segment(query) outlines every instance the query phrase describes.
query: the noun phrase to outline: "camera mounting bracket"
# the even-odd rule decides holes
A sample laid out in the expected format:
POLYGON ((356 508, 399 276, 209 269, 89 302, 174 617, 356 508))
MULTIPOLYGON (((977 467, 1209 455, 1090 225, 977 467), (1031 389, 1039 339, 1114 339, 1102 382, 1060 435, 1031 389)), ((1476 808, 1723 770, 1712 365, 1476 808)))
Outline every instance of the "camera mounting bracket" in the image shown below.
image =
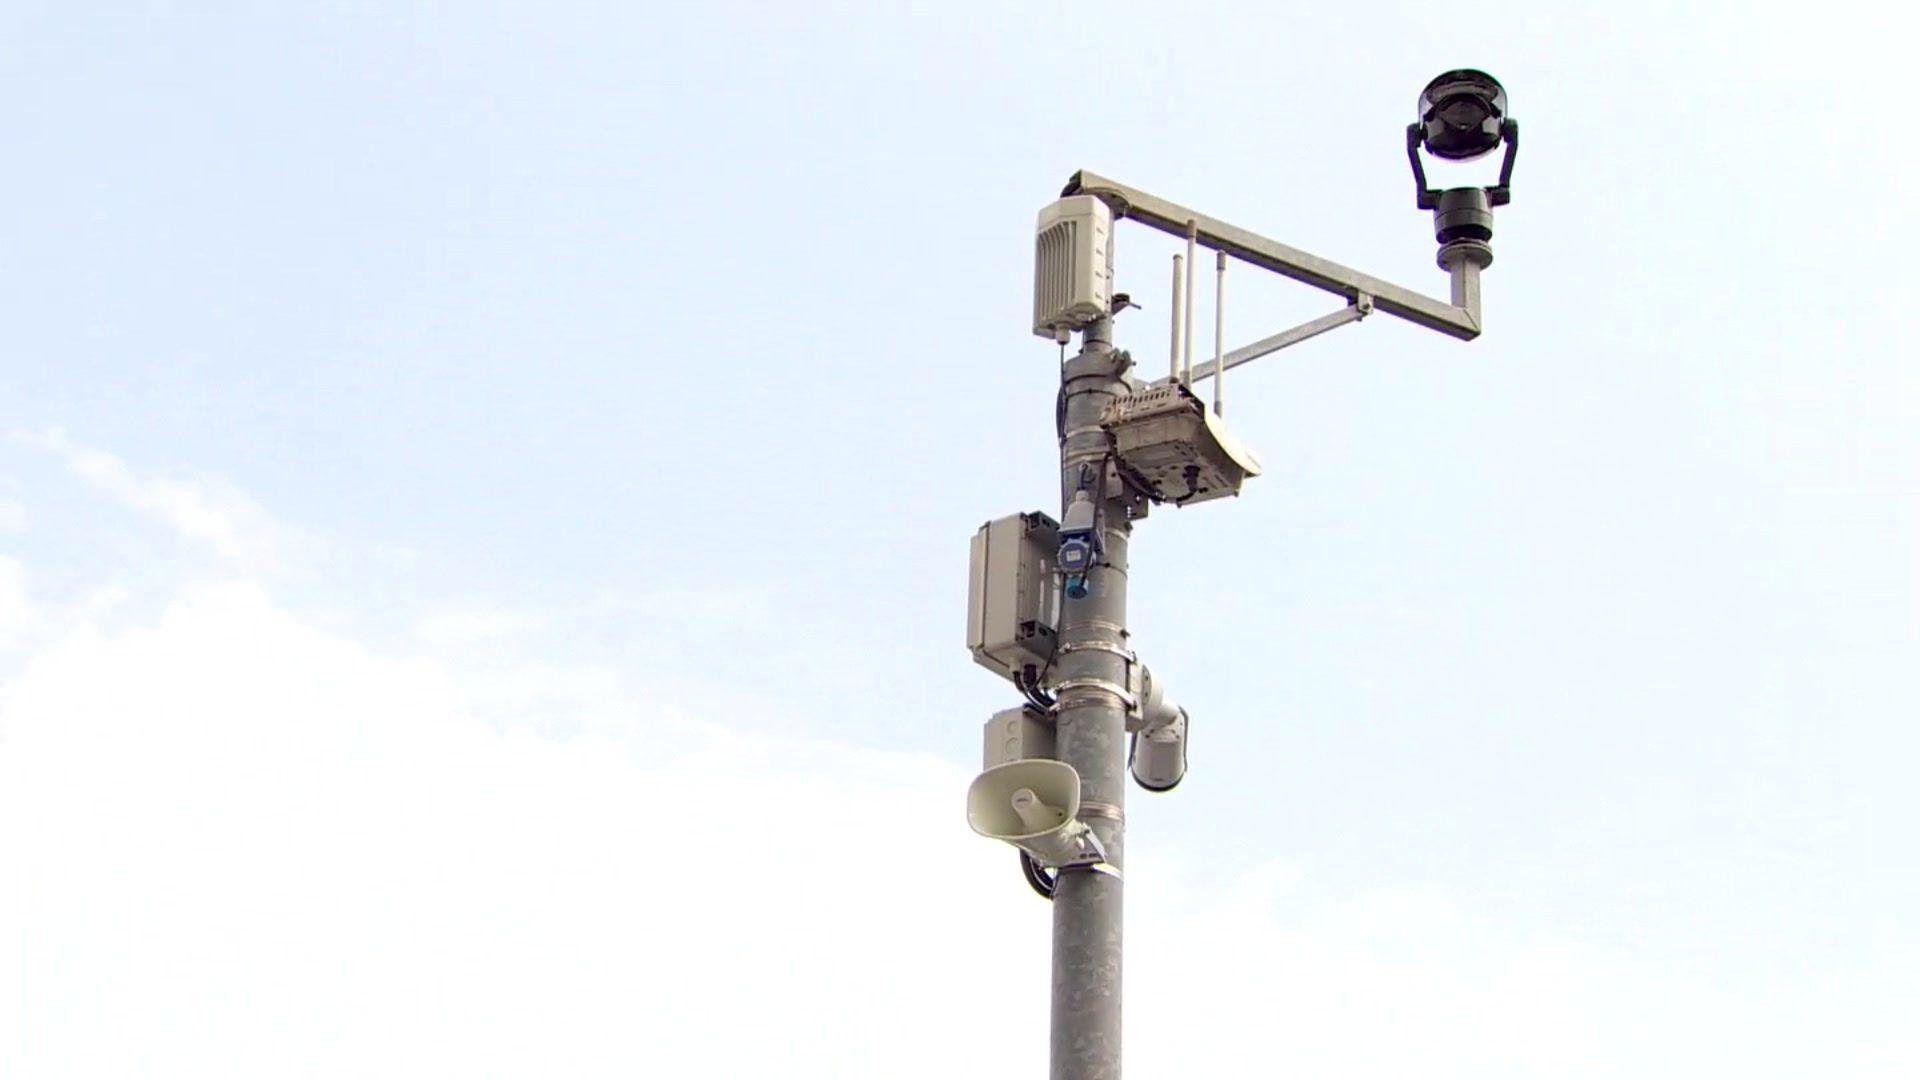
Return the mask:
POLYGON ((1376 310, 1466 341, 1481 334, 1478 275, 1483 265, 1477 260, 1459 260, 1451 269, 1453 302, 1439 300, 1279 242, 1082 169, 1071 177, 1062 195, 1091 194, 1108 204, 1115 219, 1131 219, 1179 239, 1193 238, 1198 245, 1346 299, 1348 309, 1276 336, 1303 335, 1274 347, 1289 345, 1363 317, 1368 310, 1376 310))

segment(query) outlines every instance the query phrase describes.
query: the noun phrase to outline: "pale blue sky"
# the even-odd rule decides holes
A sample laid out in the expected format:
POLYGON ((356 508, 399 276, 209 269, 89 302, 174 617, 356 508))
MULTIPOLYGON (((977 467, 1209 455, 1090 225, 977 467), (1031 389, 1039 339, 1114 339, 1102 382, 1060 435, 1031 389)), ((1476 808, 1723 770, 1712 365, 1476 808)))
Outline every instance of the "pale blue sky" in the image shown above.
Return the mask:
MULTIPOLYGON (((1175 886, 1309 951, 1378 895, 1432 897, 1459 940, 1597 950, 1617 985, 1574 964, 1563 983, 1626 988, 1568 1012, 1584 1028, 1511 1055, 1421 1061, 1447 1075, 1661 1075, 1663 1060, 1866 1077, 1920 1069, 1920 1046, 1892 1020, 1920 1007, 1920 794, 1920 382, 1911 370, 1915 151, 1893 24, 1867 7, 1410 5, 1347 8, 1099 6, 441 5, 252 8, 158 3, 144 6, 15 4, 0 12, 0 237, 0 540, 14 576, 0 760, 84 792, 86 757, 26 758, 61 726, 60 664, 84 643, 164 640, 202 588, 243 584, 267 607, 214 603, 231 641, 271 612, 394 665, 442 663, 470 725, 576 750, 605 737, 647 764, 652 707, 818 763, 828 790, 918 800, 1017 939, 952 910, 954 954, 978 963, 1034 945, 1046 913, 958 813, 983 718, 1013 700, 962 648, 966 540, 981 521, 1052 500, 1054 347, 1027 334, 1032 216, 1082 166, 1427 292, 1445 291, 1399 143, 1420 84, 1445 67, 1481 65, 1504 79, 1526 139, 1486 280, 1486 336, 1468 346, 1379 317, 1233 374, 1228 416, 1269 467, 1238 501, 1154 514, 1137 532, 1132 610, 1139 649, 1194 713, 1191 778, 1169 797, 1133 796, 1135 1000, 1207 1010, 1307 990, 1246 987, 1228 938, 1158 991, 1140 973, 1175 961, 1151 891, 1175 886), (889 758, 951 765, 931 786, 869 782, 889 758), (1636 988, 1675 985, 1654 1022, 1636 988)), ((50 854, 20 919, 23 1077, 92 1075, 61 1050, 112 1019, 41 995, 61 942, 91 939, 58 921, 63 865, 50 854)), ((1146 304, 1118 327, 1149 375, 1164 366, 1167 242, 1122 225, 1118 283, 1146 304)), ((1235 268, 1228 337, 1255 338, 1330 307, 1324 296, 1235 268)), ((916 871, 834 836, 802 870, 820 897, 917 884, 916 871)), ((1463 968, 1442 953, 1401 1005, 1459 1000, 1510 977, 1522 1003, 1547 992, 1509 970, 1463 968)), ((224 880, 161 867, 127 890, 224 889, 224 880)), ((843 929, 846 952, 893 955, 915 938, 843 929)), ((1176 1062, 1176 1040, 1133 1025, 1136 1061, 1176 1062)), ((362 1064, 359 1022, 342 1018, 328 1060, 362 1064)), ((152 1072, 218 1073, 188 1040, 152 1072)), ((1333 960, 1428 955, 1366 936, 1333 960)), ((402 756, 431 789, 437 744, 424 736, 402 756)), ((878 1049, 869 1063, 802 1075, 908 1075, 878 1049)), ((911 980, 859 1008, 920 1010, 911 980)), ((185 1012, 226 1008, 219 978, 185 1012)), ((803 974, 782 1007, 816 1009, 803 974)), ((404 829, 405 801, 367 811, 404 829)), ((1336 1056, 1324 1075, 1375 1075, 1336 1056)), ((676 1075, 726 1075, 691 1058, 676 1075)))

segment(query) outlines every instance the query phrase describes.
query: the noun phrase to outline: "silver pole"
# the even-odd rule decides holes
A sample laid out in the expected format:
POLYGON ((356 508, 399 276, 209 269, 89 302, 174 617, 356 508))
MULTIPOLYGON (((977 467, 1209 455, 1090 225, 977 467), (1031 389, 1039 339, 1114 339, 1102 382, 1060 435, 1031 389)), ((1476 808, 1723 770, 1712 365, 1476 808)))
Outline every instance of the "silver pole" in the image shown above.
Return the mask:
POLYGON ((1223 415, 1224 355, 1224 287, 1227 259, 1225 252, 1216 252, 1216 313, 1215 320, 1214 397, 1213 408, 1216 415, 1223 415))
POLYGON ((1192 382, 1192 368, 1191 353, 1193 326, 1194 275, 1197 261, 1197 224, 1189 222, 1187 237, 1185 292, 1187 302, 1185 306, 1182 355, 1183 367, 1183 382, 1190 386, 1192 382))
POLYGON ((1475 252, 1463 251, 1449 258, 1451 297, 1454 306, 1468 313, 1477 326, 1480 320, 1481 304, 1480 274, 1483 264, 1475 252))
POLYGON ((1185 301, 1182 273, 1183 257, 1176 253, 1173 257, 1172 301, 1170 306, 1171 316, 1170 321, 1171 329, 1169 382, 1178 381, 1181 373, 1181 323, 1185 301))
POLYGON ((1057 661, 1056 757, 1078 771, 1082 785, 1081 815, 1107 851, 1107 866, 1060 870, 1053 897, 1050 1080, 1121 1080, 1121 983, 1126 747, 1127 636, 1125 632, 1129 523, 1124 490, 1109 488, 1104 479, 1111 447, 1099 421, 1108 403, 1126 393, 1125 362, 1112 346, 1112 319, 1102 317, 1085 330, 1081 353, 1062 366, 1065 418, 1061 447, 1062 512, 1084 481, 1099 499, 1102 554, 1089 574, 1089 593, 1083 600, 1063 599, 1057 661))

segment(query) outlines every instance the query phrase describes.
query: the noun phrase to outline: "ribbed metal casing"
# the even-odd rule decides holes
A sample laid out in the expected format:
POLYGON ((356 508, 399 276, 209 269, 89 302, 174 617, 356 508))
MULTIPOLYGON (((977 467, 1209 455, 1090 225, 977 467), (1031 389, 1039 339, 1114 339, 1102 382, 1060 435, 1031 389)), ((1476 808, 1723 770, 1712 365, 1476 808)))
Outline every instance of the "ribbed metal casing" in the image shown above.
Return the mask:
POLYGON ((1038 219, 1035 249, 1034 334, 1052 339, 1060 330, 1075 330, 1108 313, 1111 293, 1112 255, 1112 221, 1110 208, 1096 196, 1082 195, 1059 200, 1042 209, 1038 219))

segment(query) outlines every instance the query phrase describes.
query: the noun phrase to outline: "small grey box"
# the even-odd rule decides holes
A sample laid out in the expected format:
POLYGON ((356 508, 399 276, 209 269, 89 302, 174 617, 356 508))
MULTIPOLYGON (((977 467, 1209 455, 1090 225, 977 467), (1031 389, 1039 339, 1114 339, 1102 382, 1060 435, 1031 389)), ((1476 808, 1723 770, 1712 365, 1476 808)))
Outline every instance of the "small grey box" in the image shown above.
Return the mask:
POLYGON ((983 770, 1010 762, 1038 758, 1051 759, 1055 757, 1055 733, 1049 718, 1031 706, 1021 706, 996 713, 985 723, 983 743, 983 770))
POLYGON ((1054 565, 1059 544, 1058 523, 1042 512, 1009 515, 984 524, 971 541, 968 617, 968 645, 977 663, 1010 679, 1026 668, 1043 671, 1055 650, 1060 600, 1054 565))

